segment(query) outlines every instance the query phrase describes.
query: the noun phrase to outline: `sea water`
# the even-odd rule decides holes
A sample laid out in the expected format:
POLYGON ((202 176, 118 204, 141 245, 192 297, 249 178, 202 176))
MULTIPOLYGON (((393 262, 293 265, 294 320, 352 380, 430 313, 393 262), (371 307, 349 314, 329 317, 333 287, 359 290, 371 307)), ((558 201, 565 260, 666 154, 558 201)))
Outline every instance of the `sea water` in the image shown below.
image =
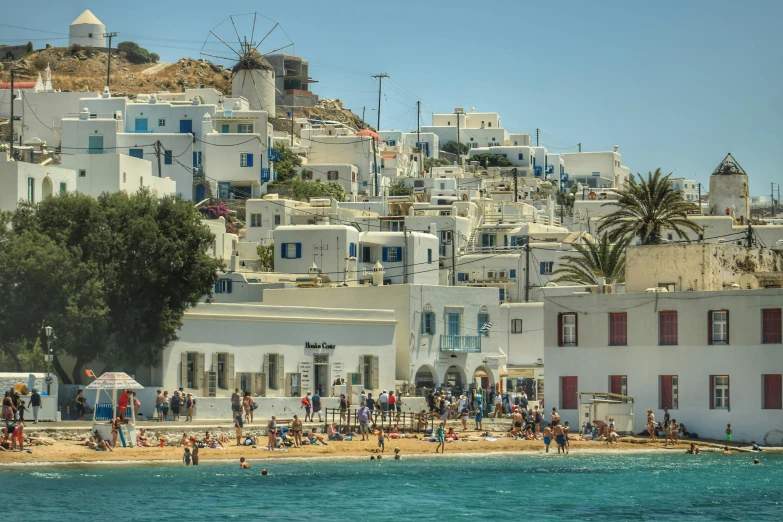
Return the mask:
POLYGON ((54 521, 89 520, 125 521, 242 520, 424 520, 512 520, 607 521, 644 520, 783 520, 783 455, 759 454, 635 454, 574 454, 568 456, 542 455, 463 456, 371 460, 251 460, 251 470, 239 469, 238 463, 202 463, 199 467, 178 465, 111 465, 84 467, 30 467, 0 470, 6 507, 15 510, 9 519, 54 521), (262 467, 269 469, 270 476, 261 476, 262 467), (761 458, 762 465, 753 465, 753 457, 761 458))

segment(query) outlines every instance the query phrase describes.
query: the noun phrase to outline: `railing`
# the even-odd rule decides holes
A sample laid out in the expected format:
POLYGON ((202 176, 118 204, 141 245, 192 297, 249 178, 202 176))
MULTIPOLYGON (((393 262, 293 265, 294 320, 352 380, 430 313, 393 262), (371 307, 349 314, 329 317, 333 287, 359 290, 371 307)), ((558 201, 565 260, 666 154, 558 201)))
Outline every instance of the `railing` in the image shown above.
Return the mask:
MULTIPOLYGON (((431 426, 432 416, 425 414, 421 417, 419 413, 390 411, 385 412, 381 410, 380 404, 376 403, 376 408, 371 412, 369 422, 370 427, 384 428, 388 436, 393 428, 397 427, 399 432, 420 432, 426 425, 431 426)), ((331 408, 324 408, 324 420, 326 424, 338 423, 340 433, 344 434, 359 430, 360 423, 357 409, 349 409, 345 411, 345 417, 342 417, 341 409, 331 408)), ((327 433, 325 427, 323 435, 327 433)))
POLYGON ((439 348, 441 352, 456 353, 481 353, 481 336, 453 335, 445 335, 441 334, 440 339, 439 348))
POLYGON ((260 179, 262 183, 270 181, 271 177, 271 169, 269 168, 261 168, 260 179))
POLYGON ((140 130, 132 129, 128 129, 123 131, 125 133, 145 134, 149 134, 153 133, 153 130, 140 130))

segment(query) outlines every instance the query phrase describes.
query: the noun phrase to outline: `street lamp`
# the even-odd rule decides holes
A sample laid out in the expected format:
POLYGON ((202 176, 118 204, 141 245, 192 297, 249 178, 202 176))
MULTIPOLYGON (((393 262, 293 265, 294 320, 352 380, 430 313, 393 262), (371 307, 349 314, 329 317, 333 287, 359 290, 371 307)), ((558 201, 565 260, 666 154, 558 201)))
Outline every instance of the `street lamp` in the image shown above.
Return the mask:
POLYGON ((51 395, 51 385, 53 381, 50 374, 51 372, 52 360, 53 360, 51 344, 54 339, 53 332, 53 328, 50 326, 45 326, 44 329, 46 335, 47 341, 47 354, 45 357, 48 364, 46 381, 47 389, 47 395, 51 395))

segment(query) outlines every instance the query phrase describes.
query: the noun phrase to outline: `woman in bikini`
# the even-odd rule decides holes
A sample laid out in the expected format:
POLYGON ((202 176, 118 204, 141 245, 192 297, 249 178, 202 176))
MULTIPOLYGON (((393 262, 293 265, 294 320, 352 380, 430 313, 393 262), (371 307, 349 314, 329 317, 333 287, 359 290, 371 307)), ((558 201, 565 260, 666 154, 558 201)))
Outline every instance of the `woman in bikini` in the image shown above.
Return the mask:
POLYGON ((154 445, 150 443, 146 434, 145 428, 140 428, 140 432, 137 436, 137 441, 136 443, 137 447, 153 447, 154 445))
POLYGON ((302 446, 302 421, 295 414, 293 420, 291 427, 292 432, 293 432, 295 448, 296 446, 298 448, 302 446))
POLYGON ((112 447, 117 447, 117 441, 122 424, 121 418, 118 415, 112 424, 112 428, 111 432, 112 436, 112 447))
POLYGON ((657 441, 656 429, 655 424, 654 414, 652 410, 648 408, 647 413, 647 429, 650 439, 654 441, 657 441))

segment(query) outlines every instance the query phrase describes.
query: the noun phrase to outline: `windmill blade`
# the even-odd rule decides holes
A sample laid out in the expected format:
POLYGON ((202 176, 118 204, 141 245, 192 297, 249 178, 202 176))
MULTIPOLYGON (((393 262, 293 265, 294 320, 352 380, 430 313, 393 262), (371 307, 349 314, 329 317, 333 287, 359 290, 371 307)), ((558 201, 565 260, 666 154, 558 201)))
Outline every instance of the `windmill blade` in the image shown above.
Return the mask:
POLYGON ((254 43, 254 37, 255 27, 256 23, 257 13, 254 13, 254 17, 252 29, 251 34, 251 40, 250 38, 251 45, 253 41, 254 43))
POLYGON ((287 45, 286 45, 268 52, 263 54, 268 55, 269 55, 281 50, 285 49, 294 45, 295 44, 291 43, 287 45))
POLYGON ((233 19, 233 15, 228 16, 230 19, 239 43, 240 47, 241 48, 244 54, 245 49, 240 36, 239 35, 236 25, 233 19))
POLYGON ((231 58, 228 58, 220 56, 207 53, 203 52, 202 52, 199 54, 206 56, 212 57, 230 61, 234 59, 231 58))
POLYGON ((262 44, 266 39, 266 38, 270 36, 273 31, 279 26, 279 23, 275 23, 275 24, 264 37, 260 40, 258 44, 254 46, 256 48, 262 44))
MULTIPOLYGON (((282 92, 268 79, 264 76, 262 76, 263 79, 273 87, 278 94, 283 95, 283 92, 282 92)), ((252 80, 252 76, 251 74, 251 78, 252 80)))
POLYGON ((239 53, 222 39, 213 32, 215 31, 210 31, 210 33, 227 47, 233 52, 240 58, 243 56, 239 53))

